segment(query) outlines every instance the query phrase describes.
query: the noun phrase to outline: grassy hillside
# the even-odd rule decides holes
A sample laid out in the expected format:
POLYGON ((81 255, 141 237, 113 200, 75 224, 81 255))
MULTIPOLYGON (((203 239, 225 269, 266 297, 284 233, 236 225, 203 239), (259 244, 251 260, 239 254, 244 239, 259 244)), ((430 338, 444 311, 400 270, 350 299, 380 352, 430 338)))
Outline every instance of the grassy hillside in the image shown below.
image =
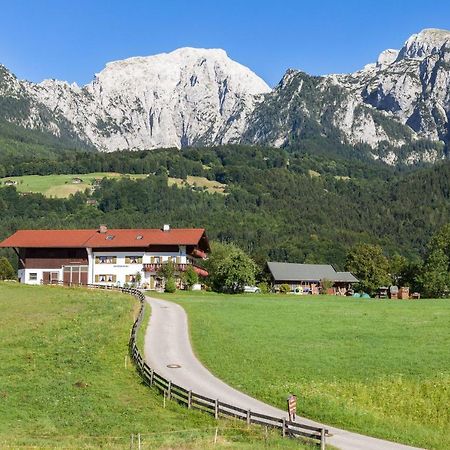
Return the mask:
POLYGON ((142 179, 148 175, 130 175, 111 172, 96 172, 98 173, 76 174, 36 175, 29 175, 14 177, 8 177, 0 179, 0 185, 4 186, 5 181, 9 180, 17 182, 16 188, 20 192, 27 192, 40 193, 48 197, 66 198, 71 194, 84 191, 86 189, 91 188, 94 181, 106 178, 118 178, 129 177, 132 179, 142 179), (73 178, 78 178, 82 180, 79 184, 73 183, 73 178))
MULTIPOLYGON (((37 287, 0 283, 0 448, 130 448, 130 434, 142 433, 142 449, 159 448, 211 448, 215 431, 219 425, 218 447, 245 448, 260 448, 265 445, 266 438, 262 430, 256 427, 247 430, 243 425, 227 421, 216 422, 213 418, 197 411, 189 411, 173 402, 168 402, 165 409, 160 395, 142 384, 129 360, 125 367, 130 326, 138 304, 130 297, 121 294, 53 287, 37 287)), ((277 448, 299 448, 297 443, 269 434, 266 445, 277 448)))
POLYGON ((363 433, 424 447, 443 450, 450 448, 450 438, 448 434, 450 394, 450 300, 396 301, 368 300, 332 297, 256 295, 241 295, 231 296, 208 293, 181 293, 163 296, 181 303, 188 311, 193 344, 199 357, 214 373, 234 386, 274 405, 284 408, 287 394, 297 393, 299 412, 306 416, 363 433))

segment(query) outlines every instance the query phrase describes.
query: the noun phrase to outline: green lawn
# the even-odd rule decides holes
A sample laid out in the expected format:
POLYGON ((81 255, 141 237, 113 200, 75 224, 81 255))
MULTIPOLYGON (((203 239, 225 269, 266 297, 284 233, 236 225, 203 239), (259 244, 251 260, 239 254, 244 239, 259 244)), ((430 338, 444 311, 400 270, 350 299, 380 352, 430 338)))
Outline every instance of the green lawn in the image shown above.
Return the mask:
POLYGON ((93 180, 105 178, 116 178, 129 176, 133 179, 144 178, 148 175, 126 175, 113 172, 98 172, 100 173, 78 174, 72 174, 48 175, 44 176, 38 175, 30 175, 14 177, 9 177, 0 179, 0 186, 3 187, 6 180, 17 181, 16 189, 20 192, 26 192, 41 193, 46 196, 53 197, 65 198, 72 194, 86 189, 92 187, 93 180), (83 181, 77 185, 72 182, 74 178, 79 178, 83 181))
POLYGON ((259 398, 284 409, 288 393, 297 393, 300 414, 363 433, 424 447, 439 449, 450 449, 450 300, 394 301, 312 296, 240 295, 233 296, 208 293, 178 293, 172 295, 164 294, 163 298, 178 301, 188 312, 193 344, 199 357, 214 373, 234 386, 259 398))
POLYGON ((211 448, 216 427, 219 426, 218 447, 245 448, 260 448, 265 445, 276 448, 299 448, 298 443, 283 439, 271 432, 267 439, 261 428, 253 427, 247 430, 244 424, 223 420, 217 422, 211 417, 197 411, 188 411, 174 402, 169 402, 163 408, 163 398, 155 391, 143 385, 129 359, 125 368, 130 328, 139 305, 132 297, 117 293, 71 288, 50 287, 0 283, 0 448, 125 448, 130 449, 130 434, 142 433, 142 449, 159 448, 211 448))

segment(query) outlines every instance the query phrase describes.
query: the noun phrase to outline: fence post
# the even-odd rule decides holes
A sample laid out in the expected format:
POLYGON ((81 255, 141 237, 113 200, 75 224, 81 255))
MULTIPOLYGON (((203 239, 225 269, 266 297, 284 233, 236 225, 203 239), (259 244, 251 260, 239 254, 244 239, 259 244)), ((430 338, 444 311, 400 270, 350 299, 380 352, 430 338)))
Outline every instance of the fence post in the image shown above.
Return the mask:
POLYGON ((215 401, 215 409, 214 416, 215 414, 215 419, 218 419, 219 417, 219 401, 217 398, 215 401))
POLYGON ((153 384, 154 375, 154 371, 155 370, 151 369, 150 374, 150 386, 154 385, 153 384))
POLYGON ((170 401, 171 397, 171 387, 172 383, 169 379, 168 386, 168 398, 170 401))
POLYGON ((192 392, 190 389, 188 392, 188 409, 191 409, 192 403, 192 392))
POLYGON ((251 411, 249 408, 247 411, 246 421, 247 425, 250 425, 251 423, 251 411))
POLYGON ((326 437, 325 430, 323 427, 321 430, 321 436, 320 440, 321 450, 325 450, 326 446, 326 437))
POLYGON ((282 436, 283 438, 286 437, 286 421, 284 417, 282 420, 282 436))

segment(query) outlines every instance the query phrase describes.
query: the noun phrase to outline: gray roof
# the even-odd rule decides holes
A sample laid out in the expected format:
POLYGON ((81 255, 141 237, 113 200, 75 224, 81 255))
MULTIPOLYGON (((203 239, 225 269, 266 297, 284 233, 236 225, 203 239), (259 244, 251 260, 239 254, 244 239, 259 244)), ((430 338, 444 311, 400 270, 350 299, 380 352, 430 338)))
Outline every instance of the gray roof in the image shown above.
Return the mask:
POLYGON ((359 282, 350 272, 336 272, 333 266, 324 264, 300 264, 290 263, 268 262, 268 267, 275 281, 318 281, 326 279, 336 282, 359 282))
POLYGON ((339 282, 356 283, 360 281, 350 272, 336 272, 336 278, 334 281, 339 282))

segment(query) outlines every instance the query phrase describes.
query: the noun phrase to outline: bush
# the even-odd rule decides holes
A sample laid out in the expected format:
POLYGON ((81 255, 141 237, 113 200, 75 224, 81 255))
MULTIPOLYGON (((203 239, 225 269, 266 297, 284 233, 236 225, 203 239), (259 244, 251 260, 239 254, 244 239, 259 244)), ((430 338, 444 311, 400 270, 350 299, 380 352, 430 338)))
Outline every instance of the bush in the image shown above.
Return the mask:
POLYGON ((198 283, 199 279, 198 275, 195 270, 190 264, 182 275, 182 279, 185 285, 188 290, 191 290, 193 285, 198 283))
POLYGON ((165 284, 165 292, 169 293, 173 293, 176 292, 176 286, 175 279, 172 277, 168 277, 165 284))
POLYGON ((267 282, 261 282, 257 284, 257 286, 260 290, 261 293, 266 294, 270 292, 270 288, 267 282))
POLYGON ((328 289, 332 289, 334 282, 328 279, 323 279, 320 281, 321 293, 323 295, 327 294, 328 289))
POLYGON ((290 292, 291 290, 290 286, 287 284, 281 284, 279 288, 279 292, 282 294, 286 294, 290 292))
POLYGON ((6 257, 1 257, 0 260, 0 280, 9 280, 16 279, 16 274, 12 266, 6 257))

